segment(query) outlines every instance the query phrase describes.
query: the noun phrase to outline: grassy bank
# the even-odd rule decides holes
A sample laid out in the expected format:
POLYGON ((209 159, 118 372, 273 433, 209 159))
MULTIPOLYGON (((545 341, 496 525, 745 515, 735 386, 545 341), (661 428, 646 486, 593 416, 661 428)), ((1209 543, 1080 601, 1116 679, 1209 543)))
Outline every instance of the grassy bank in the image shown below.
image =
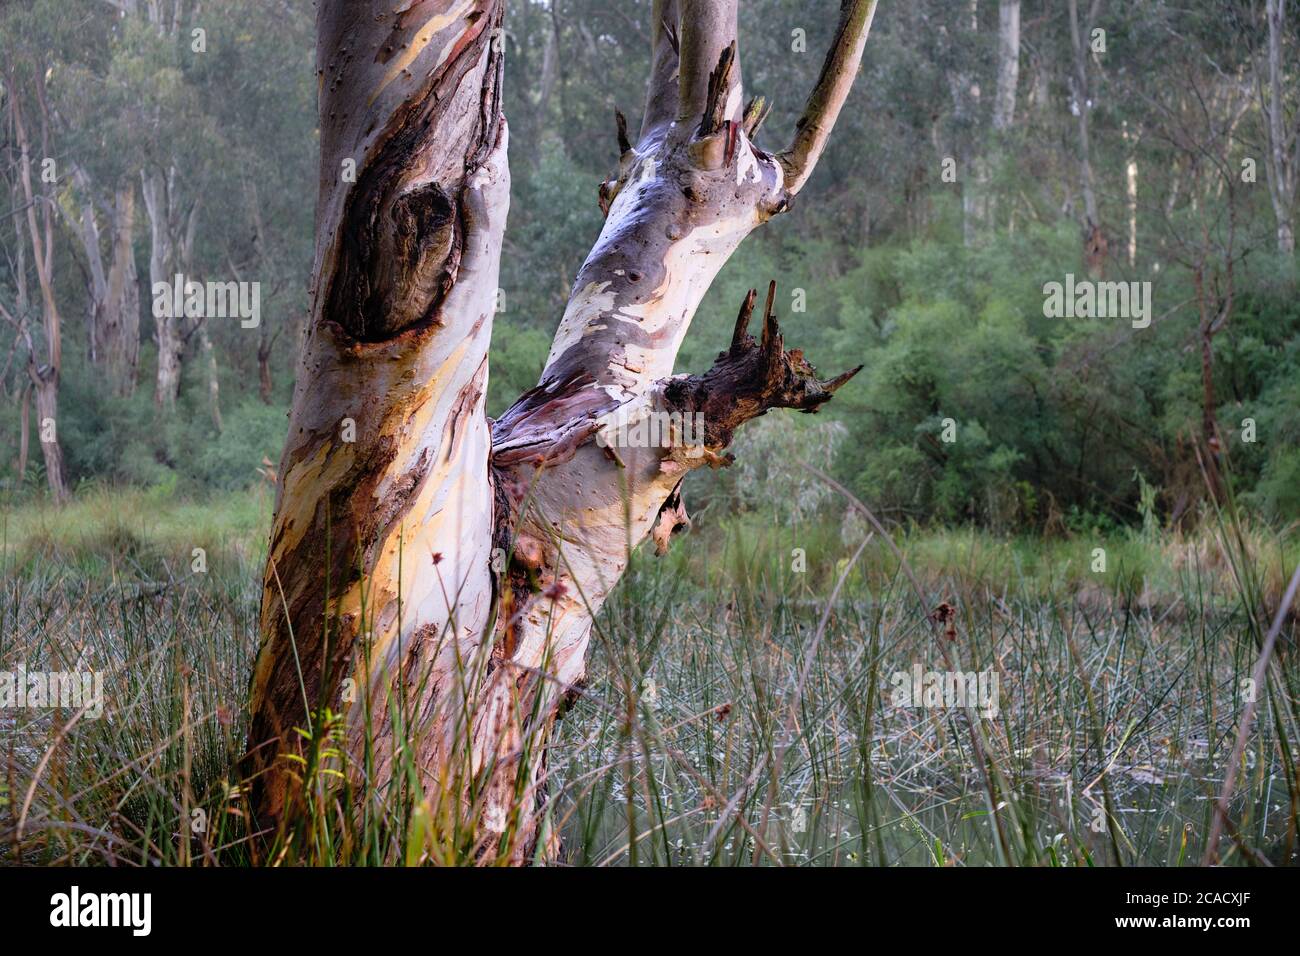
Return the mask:
MULTIPOLYGON (((1205 521, 1198 532, 1004 539, 967 529, 897 533, 905 563, 854 519, 782 527, 754 516, 708 519, 663 560, 643 552, 597 624, 587 690, 561 722, 549 764, 550 813, 570 864, 645 864, 1176 865, 1200 860, 1259 640, 1299 550, 1293 535, 1205 521), (899 696, 916 681, 959 674, 983 675, 996 692, 966 708, 899 696), (1097 547, 1105 550, 1105 571, 1094 570, 1097 547)), ((241 863, 248 861, 242 793, 229 768, 244 746, 246 683, 253 651, 269 496, 264 490, 198 503, 98 490, 60 511, 10 506, 3 515, 4 575, 0 606, 0 670, 73 668, 82 660, 104 673, 106 710, 98 721, 51 709, 4 710, 5 769, 0 786, 0 862, 241 863), (195 571, 193 549, 203 548, 207 570, 195 571)), ((1294 835, 1295 659, 1287 642, 1244 757, 1223 852, 1228 862, 1292 862, 1294 835)), ((279 863, 458 862, 457 853, 412 814, 392 806, 379 840, 295 846, 279 863)))

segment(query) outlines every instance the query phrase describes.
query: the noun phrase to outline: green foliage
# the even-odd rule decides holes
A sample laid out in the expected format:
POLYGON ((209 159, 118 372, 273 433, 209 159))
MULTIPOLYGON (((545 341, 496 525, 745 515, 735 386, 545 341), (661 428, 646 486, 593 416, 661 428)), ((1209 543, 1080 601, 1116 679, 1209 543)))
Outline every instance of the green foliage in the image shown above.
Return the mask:
MULTIPOLYGON (((1204 413, 1193 270, 1200 256, 1207 287, 1220 295, 1234 266, 1233 312, 1214 340, 1214 410, 1241 505, 1277 523, 1300 520, 1296 448, 1300 446, 1300 317, 1294 257, 1276 253, 1264 164, 1250 188, 1229 175, 1268 138, 1258 101, 1188 112, 1189 90, 1213 105, 1229 101, 1221 76, 1252 76, 1264 31, 1257 12, 1235 3, 1220 17, 1198 4, 1184 9, 1142 0, 1106 16, 1111 46, 1091 80, 1092 157, 1110 249, 1105 278, 1153 282, 1154 324, 1139 333, 1120 320, 1056 320, 1043 316, 1043 283, 1087 274, 1079 237, 1079 176, 1068 23, 1058 8, 1026 17, 1013 128, 991 130, 991 94, 962 104, 965 81, 995 89, 997 7, 933 1, 880 9, 862 73, 815 175, 790 211, 746 241, 715 280, 678 355, 677 372, 702 372, 726 346, 744 292, 778 280, 777 311, 787 338, 828 376, 860 363, 866 367, 814 421, 773 413, 739 438, 737 471, 692 477, 691 500, 737 514, 768 506, 779 521, 810 487, 807 474, 774 497, 755 490, 805 463, 817 463, 894 520, 1036 530, 1139 527, 1194 513, 1205 492, 1196 457, 1204 413), (1131 158, 1140 171, 1135 260, 1126 257, 1124 175, 1131 158), (940 173, 945 158, 959 159, 955 182, 940 173)), ((32 0, 0 11, 0 36, 33 112, 35 71, 42 66, 53 117, 51 152, 58 160, 55 290, 63 322, 59 435, 73 486, 113 483, 196 495, 255 484, 263 458, 278 461, 314 250, 312 214, 319 176, 313 5, 237 0, 183 10, 174 30, 96 0, 32 0), (181 400, 173 411, 154 407, 149 218, 137 183, 148 170, 172 175, 179 223, 198 200, 191 270, 196 276, 261 282, 263 328, 208 323, 218 368, 223 432, 212 425, 204 358, 193 335, 185 348, 181 400), (105 256, 114 188, 135 184, 134 254, 140 283, 143 354, 136 394, 115 399, 87 354, 88 264, 74 221, 88 205, 97 210, 105 256), (269 406, 260 400, 259 349, 270 371, 269 406), (206 51, 191 49, 193 27, 206 30, 206 51)), ((595 185, 618 164, 612 111, 622 109, 635 133, 648 63, 648 0, 617 7, 595 0, 559 4, 511 3, 505 33, 512 196, 489 373, 488 412, 498 414, 536 381, 577 272, 602 226, 595 185)), ((784 146, 833 30, 834 16, 812 17, 798 0, 749 0, 740 11, 746 87, 773 105, 757 143, 768 150, 784 146)), ((0 232, 0 296, 16 308, 22 283, 36 349, 45 350, 29 249, 19 277, 21 232, 0 232)), ((0 443, 16 449, 27 345, 6 332, 0 443)), ((25 494, 40 495, 43 466, 34 420, 26 476, 18 490, 15 454, 0 459, 0 482, 25 494)), ((17 196, 12 161, 3 183, 17 196)))
MULTIPOLYGON (((1220 780, 1242 706, 1238 688, 1256 656, 1251 611, 1215 530, 1053 539, 995 536, 971 527, 897 536, 906 571, 890 546, 846 521, 777 522, 757 511, 735 516, 661 560, 642 553, 598 620, 588 683, 558 727, 547 757, 547 814, 562 830, 567 865, 1107 865, 1107 835, 1092 830, 1101 771, 1128 812, 1113 817, 1126 865, 1171 866, 1195 862, 1206 847, 1206 782, 1220 780), (980 719, 994 791, 974 783, 961 709, 901 705, 891 695, 897 673, 939 667, 929 612, 942 600, 956 604, 955 637, 944 644, 963 670, 999 673, 997 715, 980 719), (1091 548, 1105 547, 1110 563, 1105 575, 1089 569, 1091 548), (1093 705, 1109 717, 1098 739, 1084 717, 1093 705), (1005 847, 988 824, 992 806, 1008 827, 1005 847), (792 570, 794 548, 803 549, 807 569, 792 570), (735 794, 734 815, 718 809, 735 794), (835 614, 824 613, 838 585, 835 614)), ((56 669, 86 658, 105 672, 105 720, 18 722, 6 780, 19 795, 50 770, 41 758, 57 752, 60 788, 34 786, 24 829, 0 813, 0 863, 108 865, 437 865, 480 862, 471 837, 446 825, 449 801, 406 764, 408 786, 378 791, 340 769, 348 758, 335 715, 317 712, 311 762, 303 762, 303 817, 257 858, 247 830, 247 784, 235 769, 247 742, 247 677, 257 645, 258 574, 269 521, 270 495, 225 494, 198 508, 153 492, 89 490, 64 508, 0 508, 0 559, 6 571, 0 606, 10 624, 0 641, 0 668, 56 669), (190 570, 195 542, 207 549, 208 571, 190 570), (191 828, 191 809, 203 810, 207 826, 191 828)), ((1296 861, 1285 833, 1294 805, 1275 780, 1294 771, 1282 734, 1294 726, 1256 722, 1253 773, 1244 776, 1229 805, 1232 818, 1257 822, 1223 847, 1226 865, 1296 861)), ((1296 542, 1249 524, 1236 530, 1267 601, 1275 601, 1297 559, 1296 542)), ((1274 696, 1296 686, 1296 659, 1280 657, 1274 696)))
POLYGON ((198 447, 190 449, 183 471, 188 479, 200 487, 219 489, 224 491, 245 488, 252 482, 262 480, 257 472, 265 460, 278 462, 285 428, 285 414, 281 409, 266 405, 255 399, 248 399, 224 414, 224 428, 217 436, 195 443, 198 447))
MULTIPOLYGON (((850 433, 836 459, 835 474, 885 512, 919 521, 976 522, 999 528, 1077 525, 1082 516, 1109 527, 1143 522, 1139 485, 1131 477, 1140 468, 1156 491, 1155 512, 1168 515, 1182 496, 1196 497, 1201 477, 1188 469, 1188 445, 1201 426, 1200 352, 1189 346, 1184 324, 1155 323, 1141 335, 1122 319, 1056 319, 1043 316, 1044 283, 1084 273, 1073 227, 1033 225, 969 248, 941 239, 878 246, 848 256, 840 274, 809 284, 809 316, 784 316, 814 361, 833 373, 858 362, 867 367, 822 413, 842 421, 850 433)), ((1300 517, 1288 480, 1300 429, 1300 317, 1285 289, 1249 272, 1242 281, 1250 290, 1217 340, 1216 411, 1225 433, 1234 437, 1227 450, 1237 487, 1272 517, 1285 521, 1300 517), (1255 418, 1257 441, 1238 440, 1244 417, 1255 418)), ((1156 315, 1166 308, 1185 318, 1186 275, 1173 273, 1152 284, 1156 315)), ((797 283, 818 258, 816 242, 805 254, 788 242, 784 256, 797 283)))
POLYGON ((489 415, 496 416, 506 409, 520 394, 537 384, 550 346, 550 334, 535 327, 517 327, 510 318, 499 317, 495 326, 490 358, 489 392, 487 406, 489 415))

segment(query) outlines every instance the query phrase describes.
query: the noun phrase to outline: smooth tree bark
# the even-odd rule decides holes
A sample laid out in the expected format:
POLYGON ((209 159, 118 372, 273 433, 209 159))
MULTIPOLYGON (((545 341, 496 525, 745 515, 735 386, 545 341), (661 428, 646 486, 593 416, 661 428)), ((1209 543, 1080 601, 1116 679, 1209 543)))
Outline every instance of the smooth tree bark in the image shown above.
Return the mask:
MULTIPOLYGON (((1014 126, 1019 82, 1021 45, 1020 24, 1020 0, 999 0, 998 37, 996 63, 996 79, 992 115, 992 148, 996 155, 1010 148, 1009 135, 1014 126)), ((987 186, 991 173, 987 159, 980 162, 980 171, 983 177, 984 211, 986 222, 994 222, 997 217, 997 198, 987 186)), ((1007 225, 1014 230, 1014 207, 1007 225)))
POLYGON ((758 337, 749 335, 755 293, 743 303, 730 346, 703 375, 673 376, 677 351, 714 276, 747 234, 787 207, 812 172, 857 74, 875 0, 844 1, 836 37, 788 148, 771 154, 753 143, 762 110, 745 104, 736 41, 736 0, 656 0, 652 15, 652 66, 643 118, 634 141, 618 116, 619 167, 598 191, 606 222, 575 281, 540 380, 494 423, 484 413, 490 342, 509 192, 507 123, 501 113, 503 0, 421 0, 402 4, 324 0, 318 17, 321 157, 312 312, 297 377, 266 568, 247 764, 259 828, 291 820, 317 773, 332 765, 317 742, 329 732, 343 739, 347 779, 376 802, 416 784, 422 809, 460 857, 516 863, 553 858, 559 845, 545 812, 546 745, 561 705, 581 688, 593 621, 641 541, 651 535, 660 548, 686 519, 679 488, 687 470, 729 461, 724 451, 736 427, 776 406, 815 411, 853 372, 822 382, 798 350, 786 351, 769 296, 758 337))
POLYGON ((971 52, 962 45, 974 48, 979 27, 978 0, 966 0, 953 35, 953 49, 948 55, 961 65, 948 70, 947 77, 952 102, 953 150, 962 191, 963 237, 965 246, 973 245, 986 217, 989 170, 987 161, 978 148, 980 137, 978 132, 981 95, 980 84, 970 68, 971 52))
POLYGON ((997 60, 997 77, 992 121, 994 129, 999 132, 1007 132, 1014 123, 1019 73, 1020 45, 1020 0, 1000 0, 997 60))
POLYGON ((1267 136, 1266 171, 1276 223, 1276 237, 1278 252, 1291 256, 1295 250, 1295 205, 1298 167, 1300 162, 1300 113, 1289 122, 1285 112, 1282 42, 1285 30, 1286 0, 1266 0, 1267 42, 1267 92, 1262 101, 1267 136))
MULTIPOLYGON (((12 62, 6 65, 7 94, 12 131, 19 150, 18 174, 24 206, 25 223, 40 293, 44 345, 43 356, 28 328, 25 313, 15 316, 6 311, 4 317, 17 328, 27 347, 27 373, 35 399, 37 433, 41 448, 50 496, 60 505, 70 498, 62 449, 58 439, 58 395, 61 367, 61 316, 54 289, 54 237, 55 201, 42 178, 38 189, 33 164, 52 158, 50 146, 50 113, 45 92, 45 66, 39 62, 25 64, 31 75, 36 104, 34 117, 39 135, 40 156, 36 155, 20 90, 20 67, 12 62)), ((26 403, 24 399, 24 421, 26 417, 26 403)))
MULTIPOLYGON (((263 316, 258 325, 258 341, 256 353, 259 385, 259 397, 263 403, 269 405, 273 403, 273 381, 271 361, 275 344, 286 326, 283 321, 271 322, 271 316, 263 316)), ((254 224, 254 250, 263 274, 270 275, 277 274, 267 243, 267 239, 256 182, 248 182, 248 193, 250 213, 254 224)), ((242 281, 237 269, 232 267, 232 272, 237 280, 242 281)))
POLYGON ((132 241, 135 219, 135 193, 132 181, 126 179, 114 189, 108 231, 108 257, 107 264, 101 248, 102 238, 92 182, 84 169, 76 168, 74 178, 83 196, 81 215, 71 223, 81 243, 86 263, 88 303, 88 352, 91 363, 104 369, 114 395, 125 397, 133 394, 138 378, 140 336, 139 289, 132 241))
MULTIPOLYGON (((156 294, 160 283, 174 285, 179 274, 182 282, 188 281, 202 204, 200 196, 186 194, 184 173, 174 154, 165 147, 141 172, 142 190, 149 225, 150 245, 150 287, 154 292, 154 334, 157 350, 155 405, 166 414, 174 407, 180 390, 182 366, 186 345, 198 330, 204 318, 177 314, 171 297, 163 299, 156 294)), ((189 18, 202 9, 200 4, 176 0, 108 0, 126 16, 140 16, 159 37, 177 43, 189 18)))
POLYGON ((30 429, 30 404, 31 388, 29 384, 23 387, 19 404, 20 410, 19 428, 20 434, 18 455, 16 470, 18 485, 22 486, 26 477, 26 472, 29 455, 30 429))
POLYGON ((1126 177, 1126 189, 1125 193, 1128 218, 1127 260, 1130 268, 1136 267, 1138 250, 1138 196, 1139 170, 1136 155, 1138 143, 1138 136, 1130 133, 1126 122, 1122 133, 1127 155, 1125 163, 1126 177))
POLYGON ((150 231, 150 287, 153 292, 157 366, 155 386, 155 404, 161 409, 168 410, 174 407, 179 393, 184 352, 187 343, 203 321, 202 317, 187 316, 184 309, 176 310, 174 295, 167 291, 174 287, 180 275, 182 284, 193 279, 189 274, 201 205, 198 198, 186 202, 180 193, 179 172, 175 166, 153 166, 142 171, 142 188, 150 231))
POLYGON ((209 414, 215 431, 219 434, 224 430, 224 426, 220 408, 220 389, 218 364, 206 321, 198 326, 199 341, 204 360, 207 384, 209 414))
POLYGON ((1078 158, 1084 209, 1083 227, 1085 260, 1092 275, 1098 276, 1102 273, 1108 248, 1108 242, 1101 224, 1091 157, 1090 113, 1092 106, 1092 91, 1090 85, 1088 62, 1091 53, 1090 46, 1091 30, 1099 15, 1102 0, 1092 0, 1086 21, 1081 24, 1079 19, 1078 0, 1068 0, 1068 12, 1073 68, 1071 80, 1073 106, 1078 128, 1078 158))

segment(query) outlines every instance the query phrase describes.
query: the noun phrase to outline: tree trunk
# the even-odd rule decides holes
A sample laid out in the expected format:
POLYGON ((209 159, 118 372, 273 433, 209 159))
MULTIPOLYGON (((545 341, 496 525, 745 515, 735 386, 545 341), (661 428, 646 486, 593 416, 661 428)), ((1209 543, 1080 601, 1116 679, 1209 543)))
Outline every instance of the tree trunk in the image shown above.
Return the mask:
POLYGON ((1010 129, 1014 121, 1019 69, 1020 43, 1020 0, 999 0, 999 30, 997 80, 993 118, 993 128, 1001 133, 1010 129))
POLYGON ((773 156, 752 145, 758 112, 743 110, 733 0, 687 3, 655 0, 652 76, 637 144, 625 138, 617 172, 600 188, 607 221, 577 278, 540 381, 490 427, 483 411, 500 254, 509 198, 506 124, 501 112, 503 0, 465 0, 454 7, 419 1, 394 18, 387 3, 326 0, 319 5, 321 172, 312 310, 297 377, 267 562, 247 764, 259 827, 291 821, 320 768, 326 709, 342 713, 344 775, 377 808, 390 787, 417 785, 443 847, 455 840, 457 859, 519 863, 552 857, 559 843, 540 813, 547 741, 560 704, 582 681, 592 619, 627 565, 629 550, 655 529, 663 540, 679 521, 678 488, 685 470, 718 463, 736 425, 773 407, 817 408, 849 375, 821 383, 798 352, 787 353, 769 306, 759 343, 746 333, 754 294, 747 299, 731 347, 704 376, 671 377, 678 347, 713 277, 748 232, 786 207, 816 164, 857 70, 875 2, 845 2, 836 41, 789 149, 773 156), (661 445, 621 440, 642 422, 668 422, 661 445), (355 182, 340 175, 348 159, 355 160, 355 182), (698 443, 685 430, 704 416, 698 443))
POLYGON ((1128 210, 1128 263, 1131 269, 1136 266, 1138 250, 1138 166, 1136 158, 1130 156, 1126 163, 1126 198, 1128 210))
MULTIPOLYGON (((952 56, 960 66, 948 72, 948 82, 953 103, 954 150, 961 186, 964 246, 972 246, 983 224, 985 200, 988 190, 989 171, 987 161, 977 147, 980 103, 980 86, 973 74, 966 69, 971 54, 957 45, 952 56)), ((978 30, 978 0, 968 0, 958 33, 969 33, 972 42, 978 30)))
POLYGON ((23 387, 20 404, 20 428, 19 449, 17 465, 17 482, 20 488, 25 482, 29 451, 30 407, 31 385, 23 387))
POLYGON ((167 314, 162 316, 156 316, 157 371, 155 386, 155 404, 162 409, 174 408, 179 392, 184 341, 179 328, 180 318, 167 314))
POLYGON ((34 365, 28 368, 35 392, 36 427, 51 496, 57 504, 63 504, 70 498, 62 450, 58 440, 58 373, 46 366, 38 370, 34 365))
POLYGON ((174 297, 166 292, 176 284, 192 281, 187 271, 191 263, 199 210, 197 200, 186 211, 180 204, 176 169, 151 168, 142 172, 142 191, 150 224, 150 279, 154 305, 155 337, 158 352, 154 403, 165 411, 174 407, 180 388, 183 355, 186 342, 203 318, 185 316, 183 308, 178 315, 174 297))
MULTIPOLYGON (((999 154, 1008 147, 1008 135, 1014 124, 1019 76, 1020 42, 1020 0, 1000 0, 996 84, 992 120, 994 132, 993 149, 999 154)), ((988 162, 982 162, 980 171, 984 180, 984 214, 987 222, 996 222, 998 197, 988 188, 989 171, 988 162)), ((1014 231, 1014 205, 1008 228, 1014 231)))
MULTIPOLYGON (((45 195, 37 202, 32 173, 32 146, 24 117, 18 70, 11 63, 7 70, 11 119, 19 149, 19 179, 22 187, 28 236, 41 295, 45 361, 39 361, 35 344, 27 330, 25 316, 19 329, 26 339, 28 351, 28 374, 36 394, 37 422, 50 494, 56 504, 63 504, 70 496, 58 439, 57 416, 57 395, 61 365, 61 317, 54 291, 54 199, 45 195)), ((45 95, 44 64, 37 62, 31 70, 39 123, 41 156, 50 156, 48 103, 45 95)))
POLYGON ((86 195, 79 225, 79 233, 87 262, 88 284, 88 347, 91 364, 104 368, 114 395, 126 397, 133 393, 137 382, 140 328, 138 283, 132 244, 135 210, 134 188, 128 179, 114 191, 113 216, 110 232, 110 260, 106 269, 100 248, 100 235, 92 193, 92 185, 84 170, 77 169, 74 178, 86 195))
POLYGON ((1266 127, 1268 142, 1266 169, 1275 216, 1278 252, 1291 257, 1295 250, 1294 212, 1297 170, 1297 151, 1300 147, 1295 127, 1288 128, 1285 115, 1282 52, 1286 0, 1266 0, 1266 17, 1268 29, 1268 95, 1265 101, 1266 127))
MULTIPOLYGON (((258 341, 256 354, 259 379, 259 397, 264 404, 271 405, 273 400, 273 381, 271 363, 275 342, 284 328, 283 321, 275 322, 276 328, 273 333, 270 317, 264 316, 258 327, 258 341)), ((250 209, 254 224, 254 245, 263 274, 268 275, 276 273, 267 244, 267 240, 256 182, 248 181, 247 188, 250 209)))
POLYGON ((271 359, 275 339, 259 331, 259 339, 257 351, 257 359, 259 378, 259 398, 265 404, 270 406, 273 402, 273 380, 271 368, 271 359))
POLYGON ((224 429, 220 406, 220 390, 218 366, 206 320, 198 326, 198 331, 200 346, 204 356, 207 374, 207 385, 210 416, 215 430, 219 435, 224 429))
POLYGON ((135 207, 134 187, 130 181, 126 181, 115 191, 111 257, 107 278, 107 292, 102 308, 97 311, 92 327, 97 338, 96 351, 108 373, 115 393, 123 398, 133 394, 137 383, 140 339, 139 288, 132 243, 135 207))
POLYGON ((1198 328, 1198 341, 1201 372, 1202 396, 1202 432, 1201 437, 1206 454, 1203 462, 1207 487, 1212 499, 1217 502, 1223 501, 1219 458, 1221 449, 1217 422, 1214 374, 1213 338, 1216 331, 1203 266, 1198 266, 1194 271, 1193 277, 1199 317, 1198 328))
POLYGON ((155 405, 167 407, 174 403, 179 387, 179 349, 176 344, 178 317, 174 316, 174 296, 166 290, 174 283, 172 234, 168 222, 168 193, 166 177, 161 170, 147 169, 142 174, 142 189, 150 230, 150 280, 157 351, 157 367, 155 381, 155 405))
POLYGON ((1122 136, 1128 156, 1126 160, 1126 201, 1128 220, 1127 260, 1130 268, 1136 267, 1138 248, 1138 191, 1139 173, 1136 155, 1137 147, 1137 136, 1130 133, 1127 122, 1122 125, 1122 136))
POLYGON ((1091 25, 1095 20, 1101 0, 1094 0, 1088 21, 1080 26, 1078 11, 1078 0, 1068 0, 1068 11, 1073 61, 1072 89, 1078 128, 1078 158, 1080 169, 1080 184, 1084 202, 1085 221, 1083 225, 1085 259, 1091 275, 1101 276, 1108 245, 1101 224, 1096 195, 1094 174, 1091 162, 1090 133, 1091 92, 1089 84, 1087 63, 1090 53, 1086 38, 1090 36, 1091 25))

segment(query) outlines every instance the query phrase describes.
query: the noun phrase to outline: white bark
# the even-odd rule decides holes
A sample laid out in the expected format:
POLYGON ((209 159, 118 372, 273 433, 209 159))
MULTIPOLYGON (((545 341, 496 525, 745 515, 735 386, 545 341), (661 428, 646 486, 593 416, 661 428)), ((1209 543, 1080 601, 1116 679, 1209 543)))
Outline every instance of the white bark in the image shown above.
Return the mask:
POLYGON ((1090 272, 1095 275, 1100 274, 1106 253, 1107 244, 1101 223, 1095 187, 1095 180, 1091 159, 1090 132, 1090 114, 1092 106, 1092 92, 1089 81, 1088 60, 1091 54, 1085 38, 1089 37, 1101 5, 1101 0, 1093 0, 1087 20, 1081 25, 1078 10, 1078 0, 1068 0, 1068 14, 1073 60, 1072 91, 1078 131, 1078 158, 1080 170, 1080 184, 1084 202, 1084 224, 1085 254, 1090 272))
POLYGON ((1296 136, 1300 127, 1300 115, 1289 127, 1285 117, 1282 40, 1285 29, 1286 0, 1266 0, 1266 16, 1268 32, 1268 91, 1264 106, 1268 144, 1265 165, 1276 222, 1277 249, 1286 256, 1295 252, 1294 216, 1297 178, 1297 169, 1300 165, 1300 139, 1296 136))
MULTIPOLYGON (((18 327, 28 346, 27 372, 36 396, 37 426, 50 494, 56 503, 63 504, 71 496, 66 479, 62 449, 58 440, 58 392, 61 369, 61 316, 54 288, 54 199, 46 194, 39 194, 35 187, 32 166, 33 147, 22 101, 17 69, 10 62, 6 67, 10 118, 19 149, 19 178, 25 209, 25 221, 41 296, 44 354, 40 355, 26 324, 26 317, 6 314, 6 318, 18 327)), ((31 72, 36 94, 40 153, 49 155, 49 114, 45 93, 43 67, 38 62, 31 72)))
POLYGON ((993 114, 993 125, 995 130, 1002 132, 1009 130, 1014 122, 1019 71, 1020 43, 1020 0, 999 0, 999 17, 997 81, 993 114))
POLYGON ((80 219, 73 223, 81 242, 87 265, 89 356, 92 363, 105 369, 114 394, 126 397, 134 392, 138 368, 140 316, 138 281, 132 245, 135 216, 135 196, 131 180, 121 183, 113 192, 111 219, 109 225, 109 259, 106 267, 101 249, 101 237, 92 183, 84 169, 74 170, 74 179, 84 196, 80 219))
POLYGON ((847 1, 835 44, 790 149, 776 158, 753 145, 735 49, 735 0, 655 3, 652 80, 638 143, 626 143, 617 173, 601 189, 609 216, 578 276, 539 383, 489 428, 483 406, 502 237, 509 200, 506 124, 500 113, 500 0, 464 0, 439 13, 416 5, 390 23, 365 4, 333 1, 319 8, 322 158, 312 319, 298 374, 264 585, 261 649, 254 677, 249 767, 258 777, 254 803, 263 821, 284 820, 301 797, 293 770, 276 757, 295 750, 322 706, 344 710, 353 782, 379 794, 413 759, 424 801, 443 826, 472 835, 474 857, 519 863, 556 850, 538 815, 548 734, 561 700, 582 678, 592 620, 627 565, 628 552, 656 527, 664 537, 683 513, 674 493, 685 470, 720 458, 735 426, 771 407, 817 408, 845 379, 821 382, 797 353, 786 353, 769 309, 760 345, 738 328, 733 346, 704 377, 671 377, 677 350, 713 277, 746 235, 785 206, 812 170, 855 75, 875 2, 847 1), (618 425, 644 412, 706 416, 699 448, 620 446, 618 425), (341 685, 352 675, 364 692, 355 703, 341 699, 341 685), (338 175, 346 159, 356 160, 355 182, 338 175))

